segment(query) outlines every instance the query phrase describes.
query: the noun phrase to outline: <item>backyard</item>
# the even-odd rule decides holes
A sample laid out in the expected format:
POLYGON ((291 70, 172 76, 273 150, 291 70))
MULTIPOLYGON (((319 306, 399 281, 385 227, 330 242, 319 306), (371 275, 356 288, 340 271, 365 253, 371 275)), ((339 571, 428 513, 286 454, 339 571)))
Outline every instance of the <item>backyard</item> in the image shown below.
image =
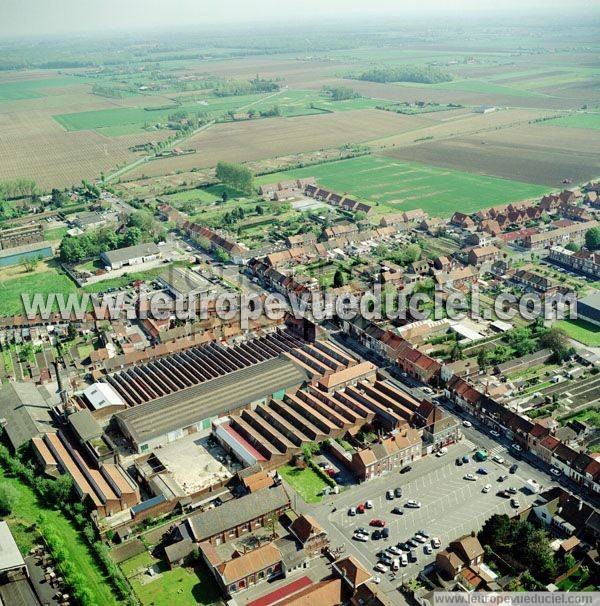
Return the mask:
POLYGON ((175 602, 179 606, 202 604, 214 604, 219 598, 219 593, 212 578, 208 576, 209 572, 203 566, 187 567, 181 567, 169 570, 165 563, 159 560, 147 551, 121 563, 120 567, 132 586, 135 593, 143 606, 169 606, 175 602), (147 572, 151 566, 157 574, 152 576, 147 572))
POLYGON ((322 492, 326 485, 324 481, 311 469, 307 467, 303 469, 290 465, 285 465, 277 470, 278 472, 286 482, 287 482, 298 492, 305 502, 310 503, 320 503, 322 499, 322 492))

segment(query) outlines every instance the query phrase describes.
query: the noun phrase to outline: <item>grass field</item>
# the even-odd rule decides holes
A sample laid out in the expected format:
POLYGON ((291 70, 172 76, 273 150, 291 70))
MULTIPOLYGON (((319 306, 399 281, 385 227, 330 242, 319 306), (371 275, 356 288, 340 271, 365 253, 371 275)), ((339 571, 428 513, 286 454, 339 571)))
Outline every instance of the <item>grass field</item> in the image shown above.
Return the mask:
POLYGON ((130 582, 137 597, 143 606, 169 606, 174 603, 183 606, 201 604, 213 604, 219 599, 219 593, 212 579, 208 570, 200 566, 195 568, 187 567, 181 567, 169 570, 163 562, 154 558, 149 552, 145 552, 121 563, 121 569, 130 582), (152 565, 160 574, 152 578, 148 575, 147 570, 152 565))
POLYGON ((59 511, 46 508, 39 503, 35 494, 30 488, 14 478, 7 477, 4 470, 0 467, 0 484, 13 487, 18 495, 18 499, 11 515, 6 518, 21 552, 25 555, 38 540, 38 534, 36 528, 39 515, 43 515, 46 524, 52 527, 62 539, 70 560, 77 563, 78 571, 87 579, 87 587, 94 594, 95 603, 109 606, 118 604, 110 590, 108 583, 92 557, 86 545, 78 533, 69 522, 59 511))
MULTIPOLYGON (((66 275, 59 273, 55 268, 47 271, 27 273, 23 270, 21 274, 5 280, 0 280, 0 315, 7 316, 23 313, 23 305, 21 296, 24 292, 30 295, 30 301, 37 292, 46 295, 50 293, 62 293, 65 297, 72 293, 77 292, 77 287, 66 275)), ((48 267, 52 268, 52 263, 48 267)))
POLYGON ((580 342, 585 345, 596 347, 600 346, 600 327, 581 319, 575 320, 561 320, 554 325, 564 330, 571 338, 580 342))
POLYGON ((578 113, 553 119, 544 123, 547 124, 572 128, 576 128, 600 130, 600 113, 578 113))
POLYGON ((157 109, 147 110, 142 107, 126 107, 55 115, 54 119, 68 131, 89 130, 96 130, 111 137, 143 131, 145 126, 151 126, 157 123, 166 123, 170 114, 182 111, 192 114, 205 114, 209 117, 218 117, 230 110, 235 110, 260 100, 266 95, 255 95, 237 96, 220 98, 207 96, 192 103, 188 102, 168 109, 157 109))
POLYGON ((420 208, 435 216, 449 216, 457 210, 468 213, 487 207, 542 195, 546 188, 524 183, 413 163, 399 161, 386 157, 364 156, 357 158, 329 163, 260 177, 258 182, 267 183, 295 177, 314 176, 322 186, 397 210, 420 208))
POLYGON ((285 465, 278 469, 279 474, 294 488, 307 503, 317 503, 321 502, 322 498, 321 494, 326 485, 322 479, 310 468, 301 469, 291 465, 285 465))
POLYGON ((24 80, 19 80, 0 82, 0 101, 10 101, 37 98, 44 96, 43 91, 48 88, 57 88, 67 86, 84 84, 86 80, 73 77, 59 77, 24 80))

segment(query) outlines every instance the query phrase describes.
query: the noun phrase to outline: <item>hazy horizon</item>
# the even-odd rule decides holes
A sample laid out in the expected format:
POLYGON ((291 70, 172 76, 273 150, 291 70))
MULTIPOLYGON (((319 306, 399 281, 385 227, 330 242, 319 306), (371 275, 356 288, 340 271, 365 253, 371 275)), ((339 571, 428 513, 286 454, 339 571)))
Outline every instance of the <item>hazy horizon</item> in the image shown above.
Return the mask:
MULTIPOLYGON (((61 0, 51 4, 43 0, 4 0, 0 5, 0 38, 7 39, 74 34, 135 32, 145 30, 168 30, 186 28, 265 25, 271 24, 296 26, 303 22, 317 19, 346 21, 361 17, 373 19, 388 17, 394 20, 428 18, 442 15, 446 18, 464 19, 501 17, 510 18, 534 17, 542 10, 544 19, 577 15, 584 19, 599 14, 600 4, 595 0, 572 0, 566 8, 561 0, 496 0, 482 4, 482 0, 405 0, 400 7, 397 0, 373 0, 365 6, 364 0, 304 0, 303 4, 273 0, 263 0, 250 4, 241 0, 210 0, 199 2, 192 0, 125 0, 61 0)), ((432 21, 432 26, 443 25, 432 21)))

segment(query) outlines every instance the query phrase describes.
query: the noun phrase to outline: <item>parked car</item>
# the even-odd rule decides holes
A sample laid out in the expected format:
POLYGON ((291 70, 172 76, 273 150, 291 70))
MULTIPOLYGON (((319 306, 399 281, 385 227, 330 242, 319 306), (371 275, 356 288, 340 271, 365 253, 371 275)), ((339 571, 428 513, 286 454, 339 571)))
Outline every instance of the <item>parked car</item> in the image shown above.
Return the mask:
POLYGON ((448 450, 446 447, 442 447, 441 449, 436 452, 436 456, 439 457, 445 456, 447 454, 448 450))
POLYGON ((462 423, 464 427, 472 427, 472 423, 470 421, 466 420, 465 419, 462 423))
POLYGON ((402 566, 407 566, 408 564, 408 558, 406 553, 402 553, 400 557, 400 562, 402 566))
POLYGON ((372 582, 376 584, 379 584, 381 581, 381 577, 377 576, 376 576, 372 578, 372 582))
POLYGON ((464 464, 468 464, 469 462, 469 457, 467 455, 463 455, 462 460, 464 464))
POLYGON ((414 538, 410 538, 406 543, 410 548, 415 548, 419 546, 419 544, 414 538))
POLYGON ((492 435, 494 437, 500 437, 500 433, 495 430, 490 430, 490 435, 492 435))
POLYGON ((381 563, 379 563, 375 565, 374 569, 379 572, 384 573, 388 572, 389 568, 389 567, 381 563))
POLYGON ((361 533, 356 533, 353 535, 353 539, 358 540, 356 541, 366 542, 369 540, 369 536, 365 534, 361 533))
POLYGON ((374 527, 379 527, 383 528, 385 525, 386 524, 384 520, 379 519, 375 518, 376 519, 372 519, 369 524, 374 527))
POLYGON ((455 461, 455 464, 458 466, 462 466, 463 464, 463 462, 461 458, 459 457, 457 457, 455 461))
POLYGON ((499 482, 504 482, 508 477, 508 475, 507 474, 503 474, 499 476, 497 480, 499 482))
POLYGON ((561 475, 561 471, 556 468, 553 467, 550 469, 550 473, 556 477, 557 477, 561 475))
POLYGON ((514 443, 513 445, 512 443, 512 447, 515 451, 520 452, 522 451, 522 447, 518 444, 514 443))
POLYGON ((430 535, 429 534, 426 530, 423 529, 419 530, 418 533, 416 533, 426 538, 427 539, 429 539, 430 535))
POLYGON ((401 487, 397 487, 394 489, 394 493, 395 497, 401 497, 402 495, 402 489, 401 487))
POLYGON ((466 480, 471 481, 476 481, 476 477, 475 475, 471 473, 467 473, 462 477, 466 480))
POLYGON ((356 509, 357 511, 357 513, 362 514, 365 512, 365 505, 361 503, 361 504, 358 505, 356 509))
POLYGON ((425 545, 424 546, 424 553, 428 555, 432 553, 433 550, 432 549, 431 545, 427 544, 425 545))
POLYGON ((395 499, 394 498, 394 491, 390 489, 386 491, 386 499, 391 500, 395 499))
POLYGON ((402 474, 406 473, 412 470, 412 466, 410 465, 408 465, 404 467, 400 470, 401 475, 402 474))
POLYGON ((403 553, 402 550, 395 546, 393 546, 387 549, 393 554, 397 556, 399 556, 403 553))
POLYGON ((486 468, 481 467, 477 469, 477 473, 481 475, 488 475, 488 472, 486 468))
POLYGON ((348 510, 348 515, 351 516, 355 516, 357 512, 355 507, 350 507, 348 510))
POLYGON ((373 507, 373 502, 371 500, 367 500, 364 505, 366 509, 372 509, 373 507))
POLYGON ((418 534, 417 533, 413 539, 419 543, 423 544, 427 542, 427 539, 424 537, 418 534))
POLYGON ((513 495, 516 494, 517 494, 517 489, 513 487, 508 487, 507 490, 508 493, 513 495))
POLYGON ((381 532, 381 534, 382 538, 387 539, 389 538, 390 533, 389 528, 385 527, 384 527, 381 532))
POLYGON ((518 508, 520 507, 520 503, 518 499, 514 498, 512 498, 510 502, 512 507, 514 508, 518 508))
POLYGON ((518 465, 517 464, 513 464, 509 469, 509 471, 511 474, 515 474, 518 469, 518 465))
POLYGON ((397 506, 392 509, 391 513, 398 515, 403 515, 404 513, 403 509, 400 507, 397 506))
POLYGON ((375 540, 379 540, 381 537, 381 531, 378 529, 377 529, 373 531, 372 535, 372 539, 375 540))
POLYGON ((482 492, 484 493, 488 493, 491 489, 491 484, 487 484, 483 487, 482 492))
POLYGON ((420 501, 412 500, 408 500, 405 506, 409 508, 419 508, 421 507, 421 503, 420 501))
POLYGON ((435 537, 431 539, 431 543, 434 548, 437 549, 441 547, 441 542, 439 538, 437 537, 435 537))
POLYGON ((413 562, 417 561, 417 554, 415 550, 416 549, 411 549, 409 553, 409 558, 411 562, 413 562))
POLYGON ((502 464, 504 463, 504 459, 500 456, 498 455, 494 455, 493 457, 493 461, 498 462, 496 463, 502 464))

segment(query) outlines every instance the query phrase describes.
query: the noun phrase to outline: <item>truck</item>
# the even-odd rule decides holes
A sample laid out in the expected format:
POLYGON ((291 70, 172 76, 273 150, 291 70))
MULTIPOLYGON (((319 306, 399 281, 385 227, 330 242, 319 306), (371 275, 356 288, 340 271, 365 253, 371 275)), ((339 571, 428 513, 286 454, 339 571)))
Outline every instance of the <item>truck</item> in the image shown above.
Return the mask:
POLYGON ((474 458, 476 461, 481 462, 486 461, 488 457, 488 453, 485 449, 481 449, 475 452, 474 458))
POLYGON ((526 481, 525 486, 531 493, 532 494, 537 494, 541 491, 542 487, 537 481, 531 478, 526 481))

